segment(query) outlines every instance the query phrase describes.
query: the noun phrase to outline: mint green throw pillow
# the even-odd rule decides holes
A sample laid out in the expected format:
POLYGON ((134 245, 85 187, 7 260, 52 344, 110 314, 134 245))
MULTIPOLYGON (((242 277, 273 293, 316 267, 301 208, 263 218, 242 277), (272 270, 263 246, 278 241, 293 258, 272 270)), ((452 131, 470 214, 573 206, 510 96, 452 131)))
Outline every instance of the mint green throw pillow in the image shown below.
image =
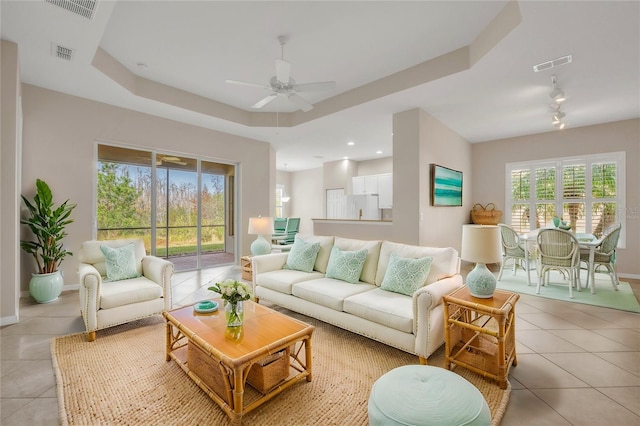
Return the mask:
POLYGON ((416 259, 399 257, 395 253, 391 253, 390 259, 388 265, 384 278, 381 284, 381 289, 402 294, 412 296, 415 291, 423 286, 429 274, 431 264, 433 257, 425 257, 416 259))
POLYGON ((105 257, 105 261, 107 277, 106 281, 116 281, 140 277, 136 267, 135 248, 133 242, 118 248, 101 245, 100 248, 105 257))
POLYGON ((354 251, 342 251, 337 247, 334 246, 331 251, 330 257, 328 262, 326 274, 326 278, 332 278, 352 283, 358 283, 366 258, 368 251, 365 249, 354 251))
POLYGON ((306 272, 312 272, 314 267, 317 256, 320 249, 320 242, 313 243, 309 243, 296 236, 292 247, 289 253, 284 269, 296 270, 306 272))

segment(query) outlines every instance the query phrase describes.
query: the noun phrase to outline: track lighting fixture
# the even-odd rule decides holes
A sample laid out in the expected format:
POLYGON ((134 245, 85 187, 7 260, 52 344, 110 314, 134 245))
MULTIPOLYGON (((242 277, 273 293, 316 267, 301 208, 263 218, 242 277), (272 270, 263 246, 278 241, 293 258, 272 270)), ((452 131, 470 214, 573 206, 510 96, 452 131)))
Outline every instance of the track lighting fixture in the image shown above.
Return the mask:
POLYGON ((566 99, 564 91, 560 88, 558 87, 555 74, 551 76, 551 77, 553 89, 550 93, 550 97, 551 97, 553 101, 559 104, 565 101, 566 99))
POLYGON ((565 113, 561 111, 562 104, 566 99, 564 91, 558 87, 556 76, 552 74, 551 78, 552 84, 552 91, 550 92, 550 96, 554 102, 551 104, 552 118, 552 124, 558 129, 563 129, 565 126, 563 119, 566 115, 565 113))

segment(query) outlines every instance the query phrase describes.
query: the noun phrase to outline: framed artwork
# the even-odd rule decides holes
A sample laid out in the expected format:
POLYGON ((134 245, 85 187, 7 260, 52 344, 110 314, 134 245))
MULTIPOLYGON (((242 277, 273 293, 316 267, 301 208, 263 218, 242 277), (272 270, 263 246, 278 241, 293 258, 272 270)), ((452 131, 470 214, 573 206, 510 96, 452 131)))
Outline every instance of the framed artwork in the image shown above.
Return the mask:
POLYGON ((431 164, 431 206, 462 206, 462 195, 463 173, 452 169, 434 164, 431 164))

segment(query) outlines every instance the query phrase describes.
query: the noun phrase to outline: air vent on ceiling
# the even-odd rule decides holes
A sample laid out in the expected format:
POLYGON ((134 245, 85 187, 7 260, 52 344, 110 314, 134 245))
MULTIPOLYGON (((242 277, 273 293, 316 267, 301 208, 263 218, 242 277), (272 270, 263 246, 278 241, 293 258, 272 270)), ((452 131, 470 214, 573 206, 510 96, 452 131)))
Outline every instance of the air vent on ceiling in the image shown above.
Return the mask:
POLYGON ((52 43, 52 56, 56 57, 63 60, 70 61, 72 60, 75 52, 74 49, 66 47, 56 43, 52 43))
POLYGON ((563 57, 557 58, 553 60, 538 64, 533 66, 534 72, 538 72, 553 68, 559 66, 567 64, 572 62, 572 55, 568 55, 563 57))
POLYGON ((93 15, 97 4, 97 0, 44 0, 47 2, 60 7, 73 13, 81 16, 91 20, 93 19, 93 15))

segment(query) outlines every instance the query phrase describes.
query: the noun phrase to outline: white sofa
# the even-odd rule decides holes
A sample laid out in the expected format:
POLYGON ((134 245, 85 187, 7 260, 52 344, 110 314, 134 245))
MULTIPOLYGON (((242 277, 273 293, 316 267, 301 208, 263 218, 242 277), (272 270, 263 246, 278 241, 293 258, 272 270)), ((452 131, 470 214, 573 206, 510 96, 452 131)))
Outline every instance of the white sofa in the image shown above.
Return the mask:
POLYGON ((252 263, 254 292, 256 299, 270 302, 362 335, 419 356, 421 363, 426 364, 427 358, 444 343, 444 319, 442 296, 464 285, 460 272, 460 260, 454 248, 437 248, 407 245, 386 241, 369 241, 322 236, 298 235, 308 243, 320 242, 320 248, 312 272, 284 269, 289 253, 276 253, 252 257, 252 263), (433 257, 426 284, 410 296, 380 289, 391 254, 405 258, 433 257), (354 284, 325 276, 333 245, 345 252, 366 248, 367 255, 359 282, 354 284))
POLYGON ((78 270, 80 281, 80 307, 89 341, 95 340, 96 331, 161 313, 165 310, 170 310, 172 305, 171 281, 175 266, 169 261, 153 256, 147 256, 143 241, 138 239, 122 239, 118 240, 84 242, 79 252, 80 265, 78 270), (99 247, 103 245, 114 248, 120 248, 131 243, 134 243, 135 257, 135 267, 140 277, 109 282, 105 280, 106 272, 105 257, 99 247))

